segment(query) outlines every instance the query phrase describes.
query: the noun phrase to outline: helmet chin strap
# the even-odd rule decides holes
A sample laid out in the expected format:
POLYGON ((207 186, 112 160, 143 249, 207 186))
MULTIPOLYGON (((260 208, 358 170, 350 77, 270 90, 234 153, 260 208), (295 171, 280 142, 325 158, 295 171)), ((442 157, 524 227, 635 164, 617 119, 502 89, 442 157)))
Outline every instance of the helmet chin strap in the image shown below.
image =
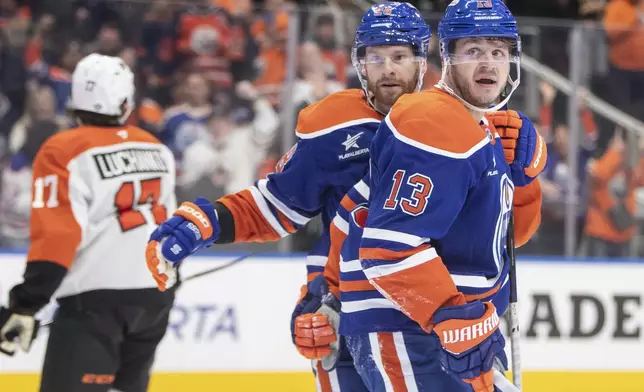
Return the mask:
POLYGON ((520 81, 520 64, 517 64, 518 70, 518 76, 516 81, 513 81, 509 76, 507 82, 512 88, 506 97, 500 102, 492 107, 484 108, 473 105, 464 99, 451 88, 446 81, 447 71, 448 67, 450 64, 449 58, 445 58, 441 78, 437 83, 435 87, 440 89, 448 93, 457 99, 470 110, 485 113, 497 111, 505 106, 509 101, 514 91, 518 88, 520 81))

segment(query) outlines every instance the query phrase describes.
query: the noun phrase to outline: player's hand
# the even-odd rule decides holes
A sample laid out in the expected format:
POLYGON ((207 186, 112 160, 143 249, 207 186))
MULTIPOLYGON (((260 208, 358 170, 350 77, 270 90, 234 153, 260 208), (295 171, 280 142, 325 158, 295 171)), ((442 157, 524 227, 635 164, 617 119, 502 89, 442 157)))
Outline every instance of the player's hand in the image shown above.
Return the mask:
POLYGON ((39 322, 33 315, 27 314, 22 314, 10 309, 4 307, 0 307, 0 352, 10 356, 14 355, 19 346, 25 353, 29 351, 33 342, 37 335, 39 328, 39 322))
POLYGON ((293 313, 291 321, 291 333, 298 352, 303 356, 309 359, 322 359, 323 370, 330 371, 335 367, 339 353, 339 344, 337 330, 339 323, 340 302, 329 290, 328 285, 322 274, 302 288, 302 296, 293 313))
POLYGON ((493 304, 489 302, 474 301, 465 305, 440 308, 434 315, 433 320, 435 325, 433 330, 438 336, 444 349, 441 356, 441 364, 444 369, 454 374, 465 382, 471 385, 475 392, 494 392, 494 386, 492 369, 496 358, 507 368, 507 359, 504 352, 505 341, 499 329, 499 317, 493 304))
POLYGON ((505 111, 499 111, 486 115, 495 128, 501 138, 505 154, 506 161, 510 164, 512 173, 512 179, 515 185, 520 186, 524 186, 530 183, 544 170, 547 160, 547 151, 545 140, 537 132, 531 121, 524 114, 516 111, 509 110, 505 111))
POLYGON ((155 280, 160 291, 164 291, 177 283, 177 267, 185 258, 200 249, 209 247, 218 239, 220 228, 216 212, 213 205, 206 198, 197 198, 194 203, 184 201, 170 219, 160 225, 151 235, 146 250, 146 259, 147 265, 155 280))

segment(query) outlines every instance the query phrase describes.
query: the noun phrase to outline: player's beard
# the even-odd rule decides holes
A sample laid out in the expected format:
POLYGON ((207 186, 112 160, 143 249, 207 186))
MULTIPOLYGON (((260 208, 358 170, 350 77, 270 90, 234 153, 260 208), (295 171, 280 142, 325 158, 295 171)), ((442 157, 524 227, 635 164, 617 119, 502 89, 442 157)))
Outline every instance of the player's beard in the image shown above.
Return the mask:
POLYGON ((376 103, 380 107, 387 107, 387 112, 399 98, 405 94, 414 92, 417 86, 421 68, 417 67, 412 78, 406 80, 391 78, 381 78, 373 83, 369 81, 368 84, 368 90, 371 92, 376 103), (386 84, 388 83, 395 83, 401 86, 397 88, 390 88, 382 87, 382 84, 386 84))

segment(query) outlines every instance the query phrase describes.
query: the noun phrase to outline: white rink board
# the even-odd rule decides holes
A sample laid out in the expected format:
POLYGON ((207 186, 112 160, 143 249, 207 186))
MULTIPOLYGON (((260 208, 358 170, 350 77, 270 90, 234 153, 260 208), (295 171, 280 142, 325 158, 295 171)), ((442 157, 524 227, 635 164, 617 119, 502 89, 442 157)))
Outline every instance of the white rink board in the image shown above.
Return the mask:
MULTIPOLYGON (((289 326, 291 313, 306 275, 303 255, 280 257, 254 257, 228 269, 187 282, 178 292, 176 305, 171 317, 170 327, 157 353, 155 370, 164 372, 305 371, 309 370, 309 362, 299 356, 291 343, 289 326)), ((561 261, 519 260, 519 287, 522 345, 522 367, 526 370, 543 370, 564 371, 583 370, 622 371, 631 370, 644 371, 644 263, 561 261)), ((45 327, 29 355, 19 354, 15 358, 0 357, 0 373, 38 372, 42 362, 47 332, 45 327)), ((0 254, 0 304, 6 304, 8 290, 20 280, 24 267, 24 254, 0 254)), ((187 276, 233 259, 238 255, 192 257, 182 268, 182 275, 187 276)), ((51 308, 43 312, 42 318, 49 321, 51 308)))

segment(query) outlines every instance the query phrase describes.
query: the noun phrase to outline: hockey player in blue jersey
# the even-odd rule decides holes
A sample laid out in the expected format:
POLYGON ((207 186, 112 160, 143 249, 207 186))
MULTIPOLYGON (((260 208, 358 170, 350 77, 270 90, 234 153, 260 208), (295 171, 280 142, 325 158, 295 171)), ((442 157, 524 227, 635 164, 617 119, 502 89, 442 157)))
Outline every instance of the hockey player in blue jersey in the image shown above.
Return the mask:
MULTIPOLYGON (((541 195, 536 175, 544 168, 546 157, 543 141, 528 121, 515 112, 497 112, 490 115, 497 127, 487 123, 482 114, 504 106, 519 82, 520 44, 514 19, 501 1, 453 1, 438 28, 444 69, 439 89, 405 96, 396 103, 380 128, 371 146, 372 158, 370 174, 345 196, 331 228, 331 237, 346 236, 339 254, 334 240, 325 274, 327 284, 339 286, 341 303, 340 334, 344 335, 358 371, 371 391, 482 391, 505 390, 510 383, 502 377, 493 377, 492 364, 496 357, 504 364, 503 339, 498 329, 498 319, 508 306, 507 255, 504 247, 509 210, 515 207, 517 244, 524 244, 538 227, 541 195), (507 87, 511 93, 499 102, 500 91, 507 87)), ((314 323, 319 314, 308 316, 314 323)))
MULTIPOLYGON (((322 237, 309 253, 307 267, 309 281, 323 272, 329 250, 329 226, 343 196, 368 170, 370 142, 385 114, 400 96, 420 89, 425 70, 430 31, 420 14, 414 7, 406 3, 386 2, 374 6, 365 15, 361 25, 356 33, 353 60, 363 88, 335 93, 300 111, 296 130, 298 142, 278 163, 276 172, 243 191, 222 198, 213 203, 200 197, 195 203, 184 203, 170 220, 160 226, 151 237, 146 257, 151 272, 162 291, 176 283, 176 266, 189 255, 212 244, 275 241, 301 228, 313 217, 320 214, 324 225, 322 237)), ((355 371, 347 350, 343 350, 345 357, 341 358, 335 370, 326 373, 318 361, 313 362, 319 388, 323 392, 359 392, 367 390, 355 371)), ((301 353, 308 358, 318 357, 315 348, 297 346, 301 353)), ((302 313, 311 300, 305 292, 294 315, 302 313)))

